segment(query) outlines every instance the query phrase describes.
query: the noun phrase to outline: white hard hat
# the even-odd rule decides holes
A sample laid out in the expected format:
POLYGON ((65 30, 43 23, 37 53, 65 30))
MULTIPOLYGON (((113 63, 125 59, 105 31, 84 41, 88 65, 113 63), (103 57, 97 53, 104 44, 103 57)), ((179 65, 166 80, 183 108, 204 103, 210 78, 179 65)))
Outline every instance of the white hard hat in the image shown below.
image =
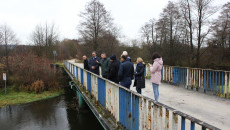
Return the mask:
POLYGON ((123 51, 122 55, 123 55, 127 56, 128 54, 128 52, 127 51, 123 51))

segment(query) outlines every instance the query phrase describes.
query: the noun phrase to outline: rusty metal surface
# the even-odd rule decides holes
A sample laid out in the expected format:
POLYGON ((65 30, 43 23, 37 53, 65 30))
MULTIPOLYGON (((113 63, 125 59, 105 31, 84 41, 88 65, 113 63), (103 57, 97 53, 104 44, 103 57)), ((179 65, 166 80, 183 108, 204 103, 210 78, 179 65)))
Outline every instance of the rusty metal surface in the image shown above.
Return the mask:
POLYGON ((166 107, 165 112, 165 127, 164 125, 165 129, 165 130, 169 130, 169 111, 166 107))
POLYGON ((84 85, 86 89, 88 89, 87 84, 87 72, 85 71, 83 71, 83 78, 84 76, 83 81, 84 85))
POLYGON ((173 112, 172 115, 172 128, 173 130, 177 130, 178 128, 178 115, 177 114, 173 112))
POLYGON ((147 107, 148 117, 148 125, 147 129, 150 130, 151 128, 151 124, 152 126, 151 121, 152 123, 152 118, 151 109, 152 109, 151 105, 151 101, 147 101, 148 105, 147 107))
POLYGON ((139 99, 139 128, 140 130, 144 129, 144 116, 143 103, 143 99, 141 96, 139 99))
POLYGON ((158 119, 158 107, 155 103, 153 106, 154 110, 153 108, 153 112, 154 120, 153 118, 154 123, 152 124, 154 124, 153 129, 156 130, 158 129, 158 124, 159 126, 158 119))

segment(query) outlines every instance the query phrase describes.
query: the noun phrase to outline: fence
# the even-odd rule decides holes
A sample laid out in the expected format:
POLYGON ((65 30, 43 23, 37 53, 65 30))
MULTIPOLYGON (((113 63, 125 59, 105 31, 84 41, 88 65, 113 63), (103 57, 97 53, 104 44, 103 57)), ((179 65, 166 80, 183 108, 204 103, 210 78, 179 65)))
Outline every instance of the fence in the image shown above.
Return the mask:
MULTIPOLYGON (((193 68, 178 67, 174 66, 163 66, 162 73, 162 81, 167 82, 172 84, 183 85, 187 88, 190 87, 194 88, 198 90, 199 89, 203 91, 204 92, 210 91, 215 93, 224 95, 226 97, 228 94, 229 96, 230 86, 229 88, 230 82, 230 71, 216 70, 207 69, 193 68)), ((148 67, 146 67, 146 76, 150 75, 151 73, 148 67)))
MULTIPOLYGON (((65 66, 69 71, 77 80, 81 82, 81 83, 96 100, 114 116, 117 122, 127 129, 139 130, 145 129, 158 130, 163 129, 167 129, 165 130, 171 129, 175 130, 179 129, 183 130, 188 129, 194 130, 195 129, 203 129, 201 130, 210 129, 219 129, 199 120, 167 106, 161 103, 156 102, 153 100, 121 86, 103 78, 86 70, 85 70, 73 63, 65 61, 65 66)), ((171 79, 167 76, 163 78, 171 79)))

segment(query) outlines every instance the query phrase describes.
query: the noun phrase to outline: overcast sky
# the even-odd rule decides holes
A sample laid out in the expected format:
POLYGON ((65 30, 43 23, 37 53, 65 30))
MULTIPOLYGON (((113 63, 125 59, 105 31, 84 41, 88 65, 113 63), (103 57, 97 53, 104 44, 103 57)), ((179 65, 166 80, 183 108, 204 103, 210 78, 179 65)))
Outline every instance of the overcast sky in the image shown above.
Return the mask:
MULTIPOLYGON (((50 23, 54 23, 58 28, 61 38, 61 39, 66 38, 75 39, 79 37, 78 33, 76 28, 79 23, 79 13, 84 10, 86 3, 91 0, 0 0, 0 24, 7 24, 16 33, 17 37, 21 42, 23 44, 27 43, 30 36, 36 25, 41 24, 50 23)), ((140 27, 151 18, 158 18, 163 9, 167 4, 169 0, 100 0, 105 6, 106 10, 110 11, 111 14, 114 19, 115 24, 122 28, 122 32, 126 37, 126 39, 132 39, 139 38, 140 34, 139 33, 140 27)), ((216 5, 222 5, 228 2, 230 0, 215 0, 214 3, 216 5)), ((173 1, 178 1, 176 0, 170 0, 173 1)))

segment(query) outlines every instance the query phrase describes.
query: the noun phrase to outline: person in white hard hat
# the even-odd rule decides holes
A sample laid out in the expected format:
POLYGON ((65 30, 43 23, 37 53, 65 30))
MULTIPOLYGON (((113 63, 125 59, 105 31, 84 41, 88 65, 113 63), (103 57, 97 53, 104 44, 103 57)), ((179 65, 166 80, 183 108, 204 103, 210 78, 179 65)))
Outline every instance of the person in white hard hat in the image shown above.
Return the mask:
POLYGON ((127 57, 127 61, 128 59, 131 63, 131 59, 128 55, 128 52, 127 51, 123 51, 122 55, 126 56, 127 57))

